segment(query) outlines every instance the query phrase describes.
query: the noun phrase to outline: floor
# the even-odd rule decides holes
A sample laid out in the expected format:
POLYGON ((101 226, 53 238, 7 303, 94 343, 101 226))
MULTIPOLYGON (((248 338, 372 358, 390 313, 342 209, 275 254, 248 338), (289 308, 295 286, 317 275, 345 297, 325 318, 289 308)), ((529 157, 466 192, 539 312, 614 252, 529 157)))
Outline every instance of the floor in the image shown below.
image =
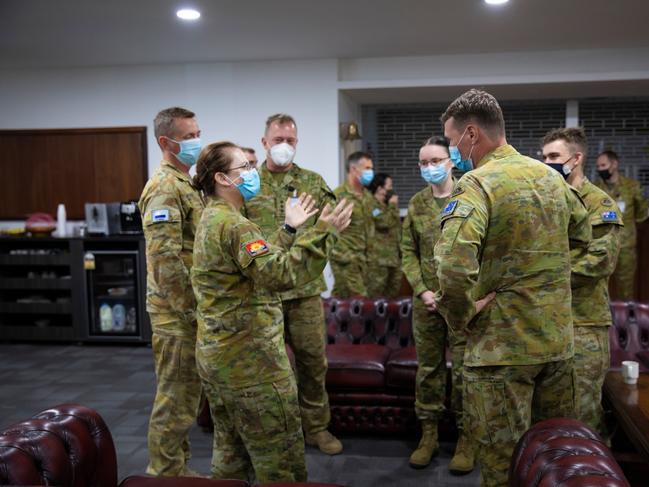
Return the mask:
MULTIPOLYGON (((114 438, 118 459, 120 480, 129 475, 144 473, 148 460, 146 442, 147 425, 155 390, 155 381, 151 349, 143 346, 89 345, 45 345, 0 343, 0 429, 55 405, 72 402, 96 409, 106 421, 114 438)), ((455 445, 442 443, 440 454, 428 468, 414 471, 407 465, 407 458, 416 444, 415 439, 384 437, 353 437, 341 437, 345 447, 344 453, 331 458, 307 446, 307 464, 310 481, 329 482, 356 487, 401 486, 405 487, 448 486, 479 486, 479 475, 477 470, 466 476, 456 477, 449 474, 447 468, 455 445)), ((190 466, 200 472, 208 474, 211 455, 211 435, 196 427, 191 432, 193 456, 190 466)))

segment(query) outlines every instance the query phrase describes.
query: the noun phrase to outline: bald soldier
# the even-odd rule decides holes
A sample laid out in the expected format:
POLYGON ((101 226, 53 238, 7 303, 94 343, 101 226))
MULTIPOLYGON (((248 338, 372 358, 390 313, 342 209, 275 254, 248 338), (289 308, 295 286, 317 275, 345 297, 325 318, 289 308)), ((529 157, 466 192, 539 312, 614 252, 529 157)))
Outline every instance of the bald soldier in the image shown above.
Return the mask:
POLYGON ((597 158, 597 171, 600 177, 596 185, 608 194, 615 201, 621 212, 624 225, 621 234, 621 246, 615 271, 611 277, 612 289, 616 294, 612 299, 631 300, 636 298, 635 287, 637 268, 637 233, 636 224, 648 218, 649 204, 643 196, 640 183, 619 173, 619 156, 613 151, 604 151, 597 158))
MULTIPOLYGON (((323 276, 319 275, 307 283, 281 293, 286 341, 294 352, 300 409, 307 444, 316 446, 325 453, 333 455, 342 452, 342 443, 329 432, 330 412, 325 383, 327 364, 325 353, 325 319, 320 294, 327 289, 323 276)), ((265 235, 270 235, 283 223, 285 215, 284 204, 287 198, 296 196, 304 192, 312 195, 319 209, 337 199, 322 177, 315 172, 303 168, 294 162, 298 141, 296 121, 288 114, 274 114, 267 119, 262 143, 266 151, 266 158, 259 171, 261 186, 259 194, 244 204, 243 214, 259 226, 265 235)), ((316 218, 312 216, 299 231, 299 234, 315 224, 316 218)))
POLYGON ((374 175, 372 159, 370 153, 360 152, 351 153, 346 162, 347 177, 345 182, 334 191, 338 199, 344 198, 354 203, 351 225, 341 235, 331 255, 330 262, 334 278, 334 285, 331 296, 346 298, 357 295, 368 296, 371 286, 366 270, 372 264, 368 260, 374 240, 375 230, 372 212, 375 199, 366 188, 372 182, 374 175))
POLYGON ((453 165, 466 173, 458 182, 442 212, 442 233, 435 247, 434 256, 440 288, 435 297, 436 307, 453 333, 468 335, 464 359, 465 411, 474 440, 483 486, 505 486, 511 456, 517 441, 533 422, 550 417, 574 415, 573 333, 570 294, 570 247, 587 246, 591 238, 591 229, 586 210, 578 195, 557 172, 540 162, 521 155, 506 141, 503 115, 497 100, 487 92, 471 89, 453 101, 441 117, 453 165))
POLYGON ((576 249, 571 253, 572 263, 572 307, 575 347, 574 365, 576 377, 576 397, 577 418, 602 434, 606 435, 601 404, 602 389, 606 373, 610 365, 608 327, 613 323, 609 306, 608 279, 615 267, 619 250, 622 225, 621 213, 614 201, 604 192, 591 183, 585 176, 583 170, 587 154, 587 141, 583 128, 563 128, 550 131, 543 139, 543 157, 545 162, 565 178, 570 185, 579 191, 588 211, 593 237, 587 249, 576 249))
POLYGON ((154 121, 154 133, 163 155, 161 164, 144 188, 139 202, 146 245, 147 277, 147 305, 152 327, 152 343, 157 381, 156 394, 150 418, 148 435, 149 461, 146 474, 160 476, 197 475, 186 467, 190 456, 189 431, 197 415, 201 388, 195 360, 196 328, 196 305, 190 279, 195 230, 204 206, 200 193, 192 186, 189 170, 196 162, 201 149, 200 130, 193 112, 179 107, 159 111, 154 121))

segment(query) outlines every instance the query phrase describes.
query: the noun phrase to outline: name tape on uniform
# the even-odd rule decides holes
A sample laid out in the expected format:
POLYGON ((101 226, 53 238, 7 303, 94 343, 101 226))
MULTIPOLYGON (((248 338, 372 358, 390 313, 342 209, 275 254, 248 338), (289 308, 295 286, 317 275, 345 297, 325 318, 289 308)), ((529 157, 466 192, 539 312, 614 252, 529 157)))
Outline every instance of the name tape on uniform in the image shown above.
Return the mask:
POLYGON ((249 255, 253 257, 257 257, 265 254, 269 252, 268 244, 263 240, 259 239, 245 244, 245 248, 249 255))

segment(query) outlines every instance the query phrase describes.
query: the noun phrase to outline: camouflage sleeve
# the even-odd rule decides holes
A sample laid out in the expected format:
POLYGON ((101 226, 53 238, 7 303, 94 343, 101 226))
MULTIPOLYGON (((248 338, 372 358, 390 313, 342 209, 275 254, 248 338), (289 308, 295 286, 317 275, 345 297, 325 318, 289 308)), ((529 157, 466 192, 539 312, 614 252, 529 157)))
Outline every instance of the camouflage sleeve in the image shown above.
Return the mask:
POLYGON ((634 193, 635 219, 638 223, 643 221, 649 217, 649 201, 643 197, 641 187, 638 182, 634 187, 634 193))
POLYGON ((324 269, 328 255, 337 237, 337 230, 332 225, 318 220, 314 226, 308 229, 298 236, 289 250, 284 250, 267 242, 258 227, 251 223, 234 227, 231 232, 230 239, 232 247, 232 254, 242 273, 257 285, 273 291, 283 291, 308 282, 318 277, 324 269))
POLYGON ((295 241, 296 234, 292 234, 284 230, 282 225, 268 237, 270 243, 283 249, 288 251, 295 241))
POLYGON ((420 265, 420 259, 417 240, 410 215, 415 210, 409 205, 408 213, 403 223, 403 230, 401 239, 402 269, 413 290, 414 295, 418 296, 427 289, 424 283, 420 265))
POLYGON ((159 192, 146 201, 141 209, 143 216, 143 229, 145 238, 146 252, 149 265, 153 270, 153 278, 158 288, 163 294, 173 309, 180 313, 191 315, 195 312, 195 300, 192 293, 187 291, 191 286, 189 272, 181 256, 183 245, 183 221, 182 204, 179 195, 171 192, 159 192))
POLYGON ((592 285, 594 281, 609 277, 613 272, 616 266, 620 243, 620 225, 616 224, 603 224, 592 227, 593 238, 584 252, 580 249, 575 249, 571 251, 572 270, 571 277, 571 284, 572 288, 576 288, 588 285, 592 285))
POLYGON ((568 233, 570 245, 570 249, 581 248, 586 249, 592 238, 592 230, 588 212, 577 190, 573 188, 566 183, 568 204, 571 213, 569 223, 568 233))
POLYGON ((319 202, 320 210, 326 206, 324 205, 329 204, 333 206, 336 204, 337 198, 335 194, 326 183, 322 177, 320 177, 320 191, 321 197, 319 202))
POLYGON ((478 185, 465 176, 461 182, 463 190, 456 199, 451 199, 442 212, 442 232, 434 250, 434 255, 440 287, 435 296, 439 312, 453 331, 457 333, 465 329, 476 313, 473 291, 477 281, 479 270, 479 253, 487 229, 489 217, 484 194, 478 185))

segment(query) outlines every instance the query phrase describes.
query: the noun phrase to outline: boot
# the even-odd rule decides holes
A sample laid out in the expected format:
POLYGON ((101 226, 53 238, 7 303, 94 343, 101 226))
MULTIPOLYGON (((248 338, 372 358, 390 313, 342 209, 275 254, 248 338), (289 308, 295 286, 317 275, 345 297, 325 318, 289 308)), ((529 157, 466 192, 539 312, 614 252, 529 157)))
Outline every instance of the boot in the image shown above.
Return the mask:
POLYGON ((425 468, 430 462, 432 458, 438 454, 439 450, 437 426, 436 422, 424 422, 422 425, 422 437, 416 450, 414 450, 409 459, 409 465, 413 468, 418 469, 425 468))
POLYGON ((343 449, 342 443, 327 430, 324 430, 314 434, 306 434, 305 439, 305 444, 318 447, 323 453, 330 455, 335 455, 341 453, 343 449))
POLYGON ((474 469, 475 463, 475 454, 472 442, 468 436, 464 431, 460 431, 460 435, 456 447, 454 455, 449 465, 449 470, 452 474, 459 475, 464 475, 469 473, 474 469))

